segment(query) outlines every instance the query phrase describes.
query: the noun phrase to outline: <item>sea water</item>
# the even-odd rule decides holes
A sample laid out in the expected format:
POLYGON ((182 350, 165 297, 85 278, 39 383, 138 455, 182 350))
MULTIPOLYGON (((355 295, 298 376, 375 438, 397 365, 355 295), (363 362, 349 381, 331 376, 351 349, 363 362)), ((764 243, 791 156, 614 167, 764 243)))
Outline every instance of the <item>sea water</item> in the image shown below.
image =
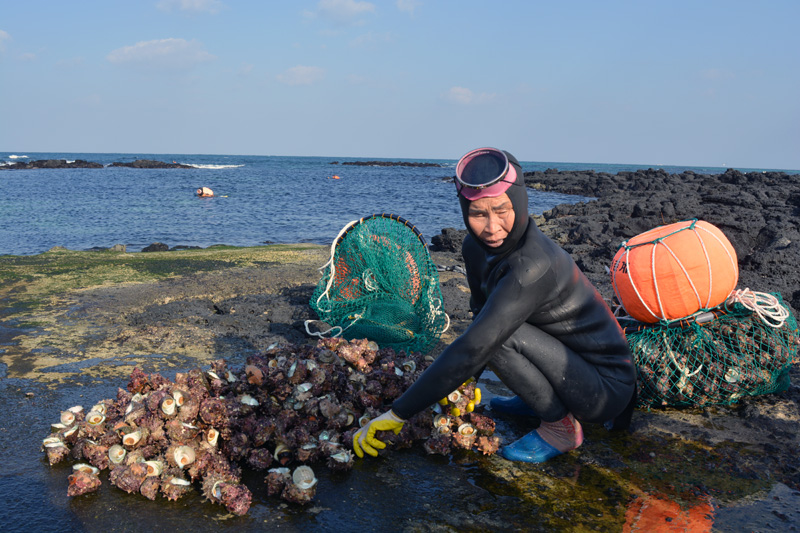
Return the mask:
MULTIPOLYGON (((0 254, 23 255, 42 253, 55 246, 80 250, 124 244, 129 252, 136 252, 153 243, 205 247, 215 244, 250 246, 271 243, 303 243, 330 244, 342 227, 353 220, 376 213, 394 213, 413 223, 427 240, 449 227, 464 227, 452 180, 456 160, 401 160, 405 162, 438 164, 434 167, 345 165, 341 163, 377 160, 368 158, 156 154, 0 153, 0 165, 44 159, 84 160, 104 164, 104 169, 74 169, 0 170, 0 254), (192 166, 188 169, 146 169, 108 166, 114 162, 132 162, 140 158, 192 166), (194 192, 201 186, 211 187, 216 197, 199 199, 194 192)), ((612 173, 651 168, 647 165, 604 165, 522 162, 523 170, 593 170, 612 173)), ((530 190, 530 212, 539 214, 561 203, 575 203, 588 198, 530 190)), ((670 173, 690 169, 700 173, 721 173, 725 168, 662 167, 670 173)))

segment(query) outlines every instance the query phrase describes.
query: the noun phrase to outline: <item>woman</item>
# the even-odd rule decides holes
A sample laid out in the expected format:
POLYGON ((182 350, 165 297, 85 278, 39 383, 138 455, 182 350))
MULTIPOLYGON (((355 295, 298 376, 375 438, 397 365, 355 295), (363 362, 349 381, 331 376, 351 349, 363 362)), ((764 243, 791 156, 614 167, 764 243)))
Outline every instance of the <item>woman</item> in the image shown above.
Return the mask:
POLYGON ((528 214, 528 197, 521 167, 511 153, 483 147, 465 154, 456 167, 456 187, 468 235, 462 245, 474 319, 469 328, 443 351, 408 390, 394 402, 391 410, 368 423, 354 437, 354 450, 360 458, 366 452, 373 456, 386 445, 375 437, 376 430, 400 431, 405 420, 447 395, 488 366, 516 396, 494 399, 489 403, 495 413, 537 416, 542 420, 538 428, 500 451, 508 459, 538 463, 581 446, 583 439, 581 422, 601 423, 614 419, 631 403, 635 389, 635 367, 624 334, 607 305, 569 255, 541 232, 528 214))

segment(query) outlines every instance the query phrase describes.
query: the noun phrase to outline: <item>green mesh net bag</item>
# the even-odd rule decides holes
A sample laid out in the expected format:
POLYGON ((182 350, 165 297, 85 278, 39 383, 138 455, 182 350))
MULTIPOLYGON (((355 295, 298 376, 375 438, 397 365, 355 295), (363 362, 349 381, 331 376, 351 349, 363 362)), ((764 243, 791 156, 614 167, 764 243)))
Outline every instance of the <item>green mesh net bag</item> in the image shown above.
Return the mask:
POLYGON ((381 347, 425 353, 431 349, 449 325, 449 319, 444 310, 436 265, 432 262, 424 239, 414 226, 401 217, 386 213, 372 215, 350 223, 342 231, 332 244, 331 259, 322 269, 323 273, 309 302, 321 321, 329 325, 330 329, 313 333, 307 320, 306 329, 309 334, 321 336, 341 336, 349 340, 364 338, 374 341, 381 347))
POLYGON ((638 406, 665 406, 678 407, 712 405, 729 405, 744 397, 783 391, 789 386, 789 369, 796 360, 799 339, 797 321, 777 293, 749 293, 749 300, 733 297, 717 308, 699 313, 679 321, 654 325, 620 319, 637 365, 639 394, 638 406), (764 307, 772 307, 773 314, 764 314, 764 307), (753 298, 761 300, 753 303, 753 298))

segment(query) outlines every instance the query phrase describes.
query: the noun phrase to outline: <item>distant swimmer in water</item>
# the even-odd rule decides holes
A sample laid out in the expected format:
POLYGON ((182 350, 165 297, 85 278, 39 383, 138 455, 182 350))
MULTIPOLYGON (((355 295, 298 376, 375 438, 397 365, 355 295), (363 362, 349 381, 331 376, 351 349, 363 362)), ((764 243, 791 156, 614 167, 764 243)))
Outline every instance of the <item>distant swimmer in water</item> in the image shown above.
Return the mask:
POLYGON ((214 195, 214 191, 207 187, 200 187, 202 188, 198 188, 196 192, 197 196, 202 197, 213 197, 214 195))
POLYGON ((329 177, 329 179, 334 179, 336 180, 341 179, 340 176, 336 175, 332 175, 334 176, 329 177))

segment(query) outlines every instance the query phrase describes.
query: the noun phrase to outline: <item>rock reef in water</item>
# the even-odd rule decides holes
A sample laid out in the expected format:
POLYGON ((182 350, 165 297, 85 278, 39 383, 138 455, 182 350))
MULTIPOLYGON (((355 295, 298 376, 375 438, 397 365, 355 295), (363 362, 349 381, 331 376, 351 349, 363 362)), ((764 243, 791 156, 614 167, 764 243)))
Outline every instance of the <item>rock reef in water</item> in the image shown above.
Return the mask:
POLYGON ((69 161, 62 159, 49 159, 47 160, 37 160, 26 162, 15 162, 0 166, 0 170, 21 170, 44 169, 58 169, 81 168, 104 168, 103 164, 81 160, 69 161))
MULTIPOLYGON (((419 167, 441 167, 442 165, 436 163, 414 162, 410 162, 398 161, 394 162, 386 161, 354 161, 350 162, 342 162, 341 165, 362 166, 384 166, 389 167, 396 166, 419 167)), ((330 164, 335 165, 341 164, 337 161, 331 162, 330 164)))
MULTIPOLYGON (((50 159, 48 160, 38 160, 27 162, 16 162, 0 166, 0 170, 22 170, 45 169, 95 168, 105 168, 103 164, 99 163, 82 160, 69 161, 62 159, 50 159)), ((157 169, 180 168, 188 169, 195 168, 194 166, 175 163, 169 163, 151 160, 138 160, 131 162, 114 162, 109 166, 118 167, 157 169)))
POLYGON ((123 163, 124 162, 114 162, 109 166, 116 167, 142 168, 149 169, 157 169, 180 168, 190 169, 195 167, 178 163, 169 163, 151 160, 134 160, 136 161, 123 163))

